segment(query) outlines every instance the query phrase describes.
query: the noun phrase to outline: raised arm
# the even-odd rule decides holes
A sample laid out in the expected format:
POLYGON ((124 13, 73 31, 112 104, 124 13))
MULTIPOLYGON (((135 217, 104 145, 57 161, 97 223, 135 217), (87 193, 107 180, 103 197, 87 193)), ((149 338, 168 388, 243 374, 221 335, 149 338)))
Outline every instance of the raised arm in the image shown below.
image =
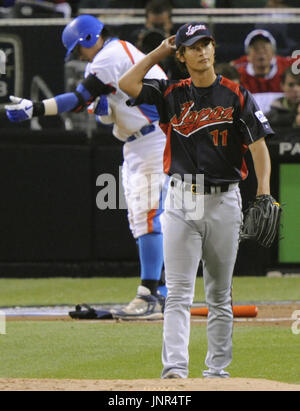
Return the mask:
POLYGON ((175 43, 175 36, 171 36, 165 40, 155 49, 134 65, 132 67, 128 72, 123 75, 119 81, 119 88, 129 95, 134 98, 138 97, 141 91, 143 85, 142 81, 147 73, 153 66, 161 61, 161 60, 174 53, 176 48, 175 43))

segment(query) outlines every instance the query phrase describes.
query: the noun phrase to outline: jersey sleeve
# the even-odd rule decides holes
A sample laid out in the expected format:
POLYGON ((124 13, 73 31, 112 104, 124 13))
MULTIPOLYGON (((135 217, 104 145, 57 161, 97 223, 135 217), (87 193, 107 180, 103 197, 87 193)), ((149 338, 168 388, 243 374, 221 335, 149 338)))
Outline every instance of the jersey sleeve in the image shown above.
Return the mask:
POLYGON ((118 40, 113 40, 110 45, 105 47, 97 54, 92 63, 90 63, 88 69, 89 73, 94 75, 103 83, 111 86, 118 90, 118 83, 119 79, 132 65, 130 58, 125 51, 121 45, 118 40))
POLYGON ((160 117, 160 121, 164 123, 168 121, 168 116, 164 94, 167 89, 169 85, 169 81, 164 79, 159 80, 155 79, 143 79, 143 86, 141 91, 139 95, 136 99, 131 99, 126 103, 131 106, 144 104, 155 105, 158 111, 160 117))
POLYGON ((249 145, 258 140, 269 135, 275 134, 270 125, 268 120, 262 111, 256 103, 254 98, 250 92, 241 87, 241 92, 244 97, 244 101, 243 105, 239 114, 238 123, 239 130, 242 135, 243 143, 249 145))
POLYGON ((57 102, 58 113, 62 113, 72 111, 77 113, 83 111, 87 107, 99 96, 108 94, 116 90, 114 87, 105 84, 94 75, 90 74, 77 86, 75 92, 67 93, 55 96, 56 104, 57 102))

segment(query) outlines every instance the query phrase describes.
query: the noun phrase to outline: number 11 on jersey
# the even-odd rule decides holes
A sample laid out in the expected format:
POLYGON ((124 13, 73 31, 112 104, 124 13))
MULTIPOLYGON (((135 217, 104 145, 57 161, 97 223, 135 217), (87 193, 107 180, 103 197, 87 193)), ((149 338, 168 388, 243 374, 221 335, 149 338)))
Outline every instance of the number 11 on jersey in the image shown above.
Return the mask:
POLYGON ((210 132, 210 133, 213 137, 213 142, 215 146, 227 146, 228 130, 220 131, 217 129, 210 132))

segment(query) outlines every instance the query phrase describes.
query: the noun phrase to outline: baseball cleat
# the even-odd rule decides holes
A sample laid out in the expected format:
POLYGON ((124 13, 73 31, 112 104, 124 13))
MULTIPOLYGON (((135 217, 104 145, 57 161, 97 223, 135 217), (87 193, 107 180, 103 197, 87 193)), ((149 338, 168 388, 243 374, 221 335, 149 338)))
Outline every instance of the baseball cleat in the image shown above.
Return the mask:
POLYGON ((203 373, 203 377, 206 378, 229 378, 230 376, 231 375, 227 372, 223 370, 218 370, 210 368, 208 370, 204 370, 203 373))
POLYGON ((163 319, 163 307, 164 305, 161 297, 158 298, 152 295, 149 289, 143 286, 139 286, 138 288, 136 297, 123 309, 115 311, 111 310, 114 319, 131 320, 159 320, 163 319))
POLYGON ((179 379, 183 377, 179 376, 180 375, 174 372, 170 372, 166 374, 163 378, 164 379, 179 379))

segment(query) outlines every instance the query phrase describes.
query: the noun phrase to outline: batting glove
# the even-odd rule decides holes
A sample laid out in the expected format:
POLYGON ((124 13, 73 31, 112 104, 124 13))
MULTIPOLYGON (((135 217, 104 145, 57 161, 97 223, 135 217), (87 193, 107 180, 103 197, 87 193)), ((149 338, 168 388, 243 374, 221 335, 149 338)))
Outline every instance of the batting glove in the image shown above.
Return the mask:
POLYGON ((12 96, 10 96, 10 99, 13 104, 5 106, 7 116, 10 121, 18 123, 19 122, 31 119, 33 115, 33 103, 31 100, 23 99, 18 97, 12 96))

